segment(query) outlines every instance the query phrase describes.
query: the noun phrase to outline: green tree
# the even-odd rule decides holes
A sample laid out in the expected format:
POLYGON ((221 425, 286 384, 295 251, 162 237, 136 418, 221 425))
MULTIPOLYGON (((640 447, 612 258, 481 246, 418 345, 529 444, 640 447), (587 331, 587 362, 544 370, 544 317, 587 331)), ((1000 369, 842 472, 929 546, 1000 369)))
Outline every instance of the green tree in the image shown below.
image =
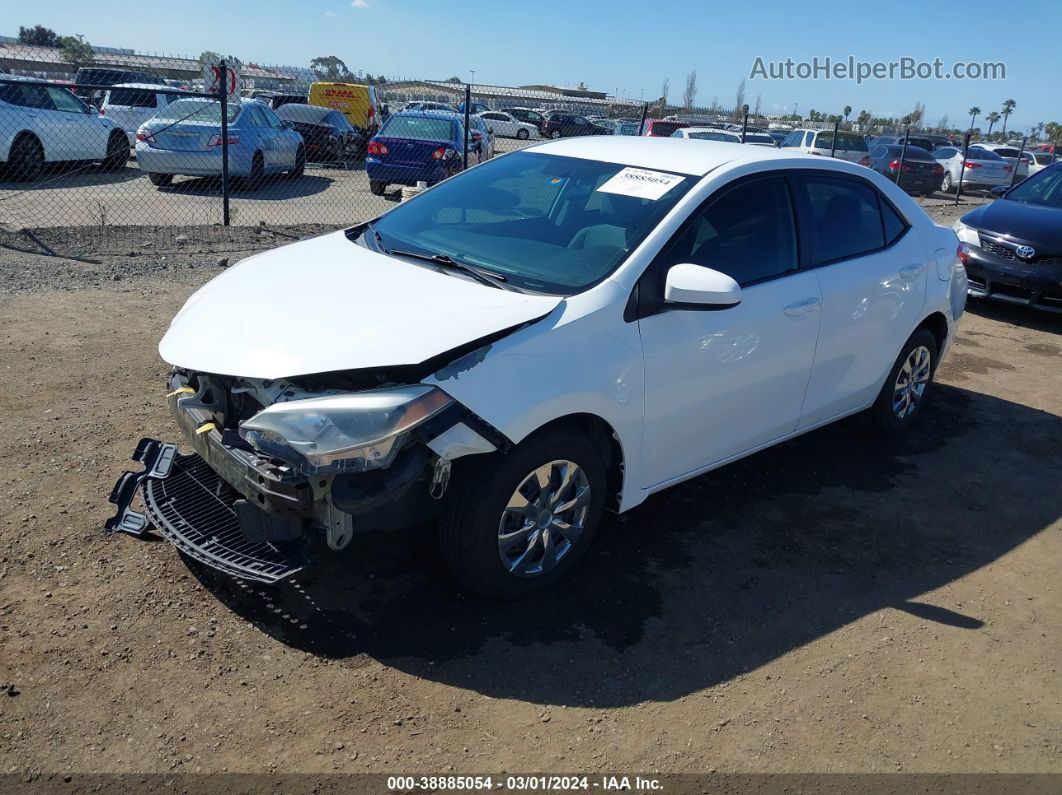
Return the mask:
POLYGON ((70 64, 74 70, 91 64, 94 59, 94 52, 89 42, 73 37, 68 36, 60 38, 60 58, 70 64))
POLYGON ((1049 141, 1056 142, 1062 142, 1062 124, 1055 122, 1049 122, 1044 125, 1043 131, 1049 141))
POLYGON ((50 47, 60 47, 60 37, 52 30, 41 25, 37 25, 32 28, 20 26, 18 34, 18 43, 26 45, 50 47))
POLYGON ((976 117, 981 113, 981 109, 976 106, 969 108, 968 113, 971 115, 970 128, 972 131, 976 117))
POLYGON ((318 78, 325 81, 340 82, 348 81, 352 79, 353 75, 342 60, 335 55, 316 57, 310 63, 310 67, 318 78))
POLYGON ((1012 113, 1016 106, 1016 101, 1012 99, 1008 99, 1004 101, 1002 108, 1003 120, 1002 133, 1005 140, 1008 116, 1012 113))
POLYGON ((1000 121, 1001 117, 998 112, 994 111, 986 115, 985 119, 989 122, 989 126, 988 130, 987 135, 991 136, 994 124, 1000 121))
POLYGON ((847 124, 848 118, 852 111, 852 107, 849 105, 845 105, 843 111, 844 120, 847 124))

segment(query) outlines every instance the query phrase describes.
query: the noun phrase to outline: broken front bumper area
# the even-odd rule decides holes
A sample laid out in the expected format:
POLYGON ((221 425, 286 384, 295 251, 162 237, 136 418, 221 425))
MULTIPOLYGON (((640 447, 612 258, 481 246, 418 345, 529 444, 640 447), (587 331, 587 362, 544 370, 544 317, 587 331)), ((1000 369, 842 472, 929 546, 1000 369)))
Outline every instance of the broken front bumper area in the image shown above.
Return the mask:
POLYGON ((261 583, 274 583, 288 578, 305 568, 299 542, 281 539, 285 534, 274 519, 252 505, 196 453, 180 455, 175 445, 142 438, 131 458, 145 465, 141 472, 126 472, 118 480, 108 499, 117 506, 117 513, 106 524, 107 530, 141 536, 152 526, 187 556, 232 576, 261 583), (139 492, 144 505, 144 514, 133 511, 130 505, 139 492))

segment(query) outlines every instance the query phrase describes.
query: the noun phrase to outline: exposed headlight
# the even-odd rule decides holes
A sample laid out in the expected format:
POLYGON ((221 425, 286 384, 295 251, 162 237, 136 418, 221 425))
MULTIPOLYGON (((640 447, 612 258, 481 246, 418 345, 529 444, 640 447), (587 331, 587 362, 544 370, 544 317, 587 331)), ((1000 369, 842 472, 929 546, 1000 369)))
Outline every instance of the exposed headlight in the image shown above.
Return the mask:
POLYGON ((980 245, 979 236, 977 230, 965 224, 959 219, 953 224, 952 228, 961 242, 974 245, 980 245))
POLYGON ((362 471, 390 466, 410 431, 451 404, 452 398, 437 388, 424 385, 414 385, 272 404, 239 426, 240 436, 259 450, 289 463, 304 474, 311 475, 362 471))

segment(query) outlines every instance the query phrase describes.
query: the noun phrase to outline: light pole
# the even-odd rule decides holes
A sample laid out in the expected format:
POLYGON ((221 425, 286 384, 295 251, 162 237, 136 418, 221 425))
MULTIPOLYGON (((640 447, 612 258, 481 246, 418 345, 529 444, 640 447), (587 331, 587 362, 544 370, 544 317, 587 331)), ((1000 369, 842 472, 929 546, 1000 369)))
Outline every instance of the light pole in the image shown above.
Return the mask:
POLYGON ((475 69, 470 69, 471 76, 471 80, 470 85, 474 85, 474 83, 475 69))

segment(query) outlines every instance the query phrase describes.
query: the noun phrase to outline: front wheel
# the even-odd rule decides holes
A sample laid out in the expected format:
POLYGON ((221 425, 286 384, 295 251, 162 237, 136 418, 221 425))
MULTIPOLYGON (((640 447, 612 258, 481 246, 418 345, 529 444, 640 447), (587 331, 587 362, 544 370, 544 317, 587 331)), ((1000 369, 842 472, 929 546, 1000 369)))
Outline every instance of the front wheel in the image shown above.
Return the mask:
POLYGON ((369 179, 369 185, 370 193, 377 196, 382 196, 385 192, 388 183, 382 181, 369 179))
POLYGON ((950 191, 953 185, 951 176, 950 172, 946 172, 943 178, 941 189, 941 191, 946 193, 950 191))
POLYGON ((40 178, 44 169, 44 151, 37 139, 29 135, 25 135, 13 143, 10 151, 8 163, 12 178, 21 182, 32 182, 40 178))
POLYGON ((553 139, 559 139, 561 136, 561 132, 558 130, 553 130, 550 134, 550 138, 553 139))
POLYGON ((533 436, 503 456, 480 460, 475 456, 454 472, 450 493, 440 526, 440 545, 447 564, 463 584, 486 595, 506 599, 524 598, 547 588, 573 570, 588 551, 601 519, 605 501, 606 477, 601 451, 583 435, 556 429, 533 436))
POLYGON ((125 168, 129 157, 129 144, 127 136, 123 132, 114 131, 110 136, 108 140, 107 151, 105 158, 102 163, 102 170, 112 172, 125 168))
POLYGON ((529 134, 528 130, 524 128, 519 128, 516 134, 517 139, 522 140, 526 140, 529 138, 529 134))
POLYGON ((909 339, 901 351, 883 386, 875 403, 869 411, 870 417, 878 431, 886 435, 896 435, 908 429, 921 412, 928 396, 937 364, 939 349, 937 339, 926 329, 919 329, 909 339))

